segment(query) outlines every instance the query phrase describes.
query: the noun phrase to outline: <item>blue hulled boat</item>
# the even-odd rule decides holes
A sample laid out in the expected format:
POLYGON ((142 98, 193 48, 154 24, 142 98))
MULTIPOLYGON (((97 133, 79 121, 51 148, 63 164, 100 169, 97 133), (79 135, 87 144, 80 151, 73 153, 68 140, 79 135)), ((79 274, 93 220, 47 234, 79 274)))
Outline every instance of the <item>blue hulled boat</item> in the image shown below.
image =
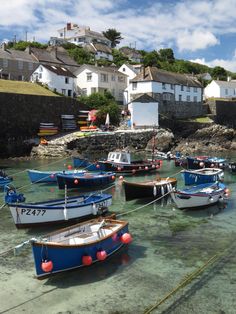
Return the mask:
POLYGON ((126 244, 129 244, 132 240, 128 230, 128 223, 129 222, 106 218, 95 219, 66 228, 57 231, 41 239, 35 239, 31 240, 37 278, 43 277, 60 272, 91 265, 96 262, 103 261, 126 244))
POLYGON ((74 155, 73 160, 73 166, 76 168, 83 168, 89 171, 96 171, 101 169, 97 169, 100 168, 95 164, 97 163, 92 163, 86 159, 84 159, 79 157, 75 157, 74 155))
POLYGON ((204 169, 188 170, 182 170, 181 173, 185 183, 185 185, 190 185, 207 183, 211 183, 222 180, 224 176, 224 173, 222 169, 216 168, 202 168, 204 169))
POLYGON ((212 168, 218 168, 223 169, 225 168, 227 163, 226 159, 222 158, 215 157, 203 156, 189 157, 188 155, 187 160, 187 168, 190 169, 212 168))
POLYGON ((34 183, 56 183, 57 181, 57 174, 74 174, 78 175, 82 174, 86 172, 85 170, 68 170, 50 171, 42 171, 30 169, 28 169, 27 172, 31 182, 34 183))
POLYGON ((4 186, 10 183, 13 179, 13 178, 8 176, 5 172, 4 170, 0 170, 0 188, 4 188, 4 186))
POLYGON ((116 177, 116 174, 112 172, 100 172, 95 173, 85 172, 87 173, 80 174, 78 175, 74 173, 75 174, 57 174, 57 181, 59 189, 64 189, 66 184, 68 189, 75 188, 91 188, 109 185, 110 184, 114 182, 116 177))

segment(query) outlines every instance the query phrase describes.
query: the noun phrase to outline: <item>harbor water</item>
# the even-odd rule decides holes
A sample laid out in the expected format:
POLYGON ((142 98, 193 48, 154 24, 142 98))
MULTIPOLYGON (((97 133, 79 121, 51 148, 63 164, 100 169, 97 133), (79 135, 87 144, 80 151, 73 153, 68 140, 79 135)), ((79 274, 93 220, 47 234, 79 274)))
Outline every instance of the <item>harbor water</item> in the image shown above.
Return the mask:
MULTIPOLYGON (((231 314, 235 313, 236 303, 235 295, 236 291, 236 176, 225 170, 224 182, 231 192, 225 208, 215 205, 201 210, 177 210, 169 197, 147 205, 150 200, 135 200, 126 202, 121 179, 118 176, 114 185, 105 190, 114 197, 110 212, 129 222, 129 230, 133 238, 133 242, 103 262, 68 272, 61 273, 42 280, 36 279, 33 258, 30 245, 24 247, 17 256, 12 252, 15 246, 31 238, 46 234, 61 227, 60 226, 20 229, 16 229, 7 206, 0 210, 0 313, 18 314, 23 313, 39 314, 100 313, 120 314, 131 313, 160 313, 231 314)), ((64 197, 64 191, 58 189, 56 184, 30 184, 26 169, 52 170, 65 169, 73 163, 70 159, 60 160, 26 161, 4 160, 0 161, 0 168, 4 168, 8 175, 12 175, 14 179, 14 186, 25 195, 27 202, 40 201, 64 197)), ((140 181, 153 179, 157 176, 166 177, 177 177, 178 187, 182 187, 183 183, 180 173, 181 168, 175 166, 173 161, 164 161, 162 167, 153 175, 124 177, 130 181, 140 181)), ((69 195, 79 194, 78 190, 67 191, 69 195)), ((2 190, 0 205, 4 203, 2 190)))

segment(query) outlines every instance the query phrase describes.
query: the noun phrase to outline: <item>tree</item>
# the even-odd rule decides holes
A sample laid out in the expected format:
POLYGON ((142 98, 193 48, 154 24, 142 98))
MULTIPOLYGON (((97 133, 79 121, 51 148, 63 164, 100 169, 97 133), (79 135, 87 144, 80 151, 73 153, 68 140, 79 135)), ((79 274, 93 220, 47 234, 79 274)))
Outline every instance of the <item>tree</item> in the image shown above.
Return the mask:
POLYGON ((158 67, 160 59, 160 57, 157 51, 153 50, 155 51, 150 52, 145 55, 143 59, 143 63, 145 67, 148 66, 156 66, 158 67))
POLYGON ((108 39, 111 41, 111 47, 114 48, 115 48, 117 44, 121 43, 120 42, 123 38, 121 37, 121 33, 117 31, 118 30, 111 28, 113 29, 108 29, 107 31, 103 32, 103 35, 108 39))
POLYGON ((94 58, 86 49, 79 47, 74 47, 76 48, 68 49, 68 51, 69 55, 79 64, 94 64, 94 58))
POLYGON ((116 49, 112 49, 113 63, 114 63, 118 66, 122 66, 121 65, 128 62, 129 60, 129 58, 123 55, 120 51, 116 49))
POLYGON ((171 63, 173 63, 175 61, 174 54, 173 50, 171 48, 168 48, 164 49, 160 49, 159 52, 160 57, 161 61, 167 61, 171 63))
POLYGON ((214 67, 211 71, 211 75, 213 79, 226 80, 227 78, 227 71, 223 68, 219 66, 214 67))
POLYGON ((107 91, 103 93, 105 94, 99 93, 94 93, 89 96, 83 96, 79 97, 80 102, 86 104, 89 109, 97 109, 98 111, 96 115, 97 119, 96 118, 96 123, 99 127, 101 124, 105 124, 106 114, 109 113, 110 117, 110 123, 114 125, 118 125, 119 123, 120 111, 119 106, 110 92, 107 91))

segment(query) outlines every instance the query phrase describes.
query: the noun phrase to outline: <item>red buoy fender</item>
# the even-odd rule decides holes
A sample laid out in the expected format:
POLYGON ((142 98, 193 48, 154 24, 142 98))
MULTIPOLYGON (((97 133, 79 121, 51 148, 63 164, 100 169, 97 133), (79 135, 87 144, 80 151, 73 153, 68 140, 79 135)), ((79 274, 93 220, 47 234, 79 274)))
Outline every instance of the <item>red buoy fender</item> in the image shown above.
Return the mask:
POLYGON ((124 233, 120 238, 121 242, 125 244, 128 244, 132 242, 132 238, 130 234, 128 233, 124 233))
POLYGON ((96 255, 97 259, 100 261, 102 261, 106 259, 107 255, 106 251, 104 250, 100 250, 102 251, 98 251, 96 255))
POLYGON ((92 257, 88 255, 86 255, 82 257, 82 261, 83 265, 88 266, 92 264, 92 257))
POLYGON ((45 272, 51 272, 53 268, 53 262, 49 260, 50 261, 44 260, 46 261, 42 261, 41 265, 41 269, 45 272))

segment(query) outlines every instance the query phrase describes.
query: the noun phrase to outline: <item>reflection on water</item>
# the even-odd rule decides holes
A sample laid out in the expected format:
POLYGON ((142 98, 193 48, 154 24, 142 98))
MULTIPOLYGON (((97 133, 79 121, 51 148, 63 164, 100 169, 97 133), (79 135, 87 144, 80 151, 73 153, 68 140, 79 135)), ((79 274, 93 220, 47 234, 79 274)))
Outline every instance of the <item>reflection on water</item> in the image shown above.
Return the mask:
MULTIPOLYGON (((128 247, 121 250, 102 263, 98 263, 86 268, 58 274, 43 280, 35 279, 34 263, 30 247, 25 247, 19 256, 15 256, 11 253, 1 255, 1 253, 32 237, 46 234, 58 228, 58 226, 36 228, 17 230, 14 225, 11 216, 7 207, 0 211, 0 272, 1 276, 0 305, 0 313, 143 313, 146 309, 160 300, 180 283, 186 275, 193 272, 215 254, 219 254, 220 258, 201 275, 191 283, 161 305, 154 313, 234 313, 236 302, 233 297, 236 286, 236 278, 235 263, 236 257, 235 248, 230 246, 236 240, 236 217, 234 200, 236 196, 236 175, 226 172, 224 180, 232 192, 226 206, 221 208, 217 205, 198 210, 180 210, 176 209, 170 198, 162 199, 146 206, 151 200, 140 199, 126 202, 121 179, 117 178, 115 185, 108 188, 105 193, 111 193, 113 197, 113 204, 109 211, 116 213, 119 219, 125 219, 129 221, 129 228, 133 238, 133 243, 128 247)), ((56 184, 30 184, 25 168, 40 168, 44 170, 56 170, 66 168, 72 160, 58 161, 52 165, 50 161, 14 161, 10 160, 0 162, 0 167, 6 167, 7 173, 14 176, 14 185, 26 196, 27 202, 64 197, 64 192, 58 189, 56 184)), ((157 175, 163 177, 174 176, 178 179, 178 188, 183 186, 179 170, 172 161, 164 161, 162 168, 155 174, 143 176, 128 176, 124 179, 131 181, 139 181, 155 179, 157 175)), ((75 195, 82 192, 71 190, 68 195, 75 195)))

